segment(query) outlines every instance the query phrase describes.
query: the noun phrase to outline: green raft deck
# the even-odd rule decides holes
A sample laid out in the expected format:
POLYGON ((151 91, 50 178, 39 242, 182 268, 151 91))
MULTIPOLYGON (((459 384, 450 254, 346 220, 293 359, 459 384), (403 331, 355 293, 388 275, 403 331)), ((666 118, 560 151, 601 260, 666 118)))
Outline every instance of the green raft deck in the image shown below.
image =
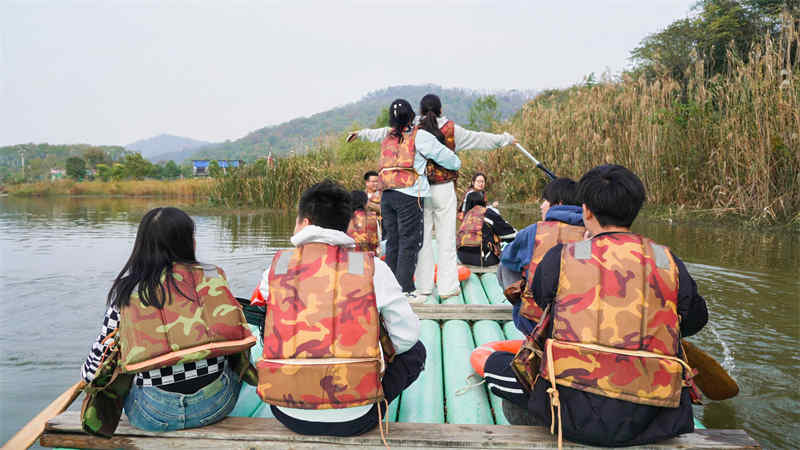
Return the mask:
MULTIPOLYGON (((484 384, 464 389, 469 384, 477 381, 469 361, 472 350, 477 346, 492 341, 523 338, 511 321, 511 306, 504 297, 494 272, 487 271, 477 276, 474 272, 462 285, 462 294, 442 301, 434 294, 423 304, 412 305, 421 320, 421 338, 427 350, 426 366, 420 377, 391 404, 388 412, 389 430, 386 440, 390 447, 405 448, 557 448, 556 439, 546 427, 511 426, 503 415, 500 398, 490 393, 484 384)), ((272 418, 269 407, 260 401, 252 386, 243 385, 239 400, 231 416, 216 424, 200 428, 161 433, 143 431, 131 427, 124 417, 113 439, 104 439, 82 433, 78 412, 66 412, 49 421, 40 442, 45 447, 102 448, 287 448, 298 449, 330 447, 384 448, 379 429, 354 437, 305 436, 293 433, 272 418)), ((758 443, 741 430, 719 430, 699 429, 703 426, 696 421, 697 431, 645 448, 760 448, 758 443)), ((256 359, 262 348, 258 345, 251 351, 256 359)), ((564 448, 584 447, 564 441, 564 448)))

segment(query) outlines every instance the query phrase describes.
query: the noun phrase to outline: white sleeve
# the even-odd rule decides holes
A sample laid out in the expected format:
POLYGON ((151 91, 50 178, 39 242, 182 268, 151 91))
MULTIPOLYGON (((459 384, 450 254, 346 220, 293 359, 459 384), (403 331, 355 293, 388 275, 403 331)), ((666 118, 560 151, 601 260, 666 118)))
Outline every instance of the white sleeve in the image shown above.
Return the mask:
POLYGON ((398 282, 386 263, 375 257, 375 270, 373 278, 377 306, 388 334, 397 354, 406 352, 419 340, 420 332, 420 323, 419 319, 412 309, 398 282))
POLYGON ((477 149, 486 150, 499 148, 511 144, 514 140, 513 136, 506 132, 502 134, 497 134, 485 132, 478 132, 465 129, 459 125, 455 125, 454 135, 456 151, 472 149, 477 149))
POLYGON ((371 142, 379 142, 385 139, 392 129, 388 127, 382 127, 384 128, 370 129, 361 129, 356 132, 358 139, 371 142))

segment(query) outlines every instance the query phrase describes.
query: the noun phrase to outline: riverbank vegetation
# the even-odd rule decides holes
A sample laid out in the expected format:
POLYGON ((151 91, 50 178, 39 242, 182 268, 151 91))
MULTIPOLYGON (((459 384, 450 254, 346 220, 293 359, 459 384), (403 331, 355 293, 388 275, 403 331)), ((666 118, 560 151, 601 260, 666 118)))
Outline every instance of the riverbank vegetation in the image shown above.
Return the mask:
POLYGON ((14 185, 9 185, 5 187, 9 195, 34 197, 39 196, 73 195, 106 196, 126 196, 137 197, 152 196, 175 197, 194 199, 199 202, 207 202, 215 182, 208 178, 194 178, 192 179, 160 180, 125 180, 104 182, 99 180, 89 181, 77 181, 66 179, 51 182, 47 181, 14 185))

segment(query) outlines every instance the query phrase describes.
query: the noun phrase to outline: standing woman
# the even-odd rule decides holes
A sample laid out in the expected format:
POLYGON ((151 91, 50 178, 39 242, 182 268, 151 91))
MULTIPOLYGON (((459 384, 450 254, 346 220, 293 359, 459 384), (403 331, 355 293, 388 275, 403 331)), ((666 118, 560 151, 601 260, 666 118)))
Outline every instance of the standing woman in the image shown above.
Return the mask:
POLYGON ((243 370, 234 371, 232 365, 241 363, 243 355, 257 340, 250 332, 238 301, 233 297, 222 269, 214 265, 198 263, 195 256, 194 223, 186 213, 176 208, 167 207, 152 209, 142 218, 131 255, 110 289, 107 300, 109 304, 99 336, 82 368, 81 376, 88 383, 92 383, 105 356, 114 340, 120 347, 118 363, 125 373, 136 373, 124 402, 124 410, 132 426, 149 431, 166 431, 203 426, 224 419, 237 403, 243 370))
POLYGON ((398 99, 390 105, 389 114, 390 130, 383 136, 381 145, 380 180, 384 188, 381 200, 382 221, 386 240, 386 261, 403 290, 412 302, 424 302, 424 296, 415 296, 414 274, 417 263, 417 258, 423 239, 423 200, 426 204, 432 192, 426 174, 426 164, 430 159, 448 170, 458 170, 461 165, 460 158, 429 132, 412 126, 415 115, 412 107, 406 100, 398 99))
MULTIPOLYGON (((424 237, 415 276, 418 295, 432 294, 434 281, 434 264, 432 238, 434 228, 436 229, 438 249, 438 290, 440 298, 455 296, 461 292, 457 274, 456 249, 456 216, 458 204, 454 182, 458 175, 457 169, 451 169, 433 161, 428 166, 426 171, 430 184, 430 194, 424 201, 424 237)), ((498 134, 471 131, 464 129, 442 115, 441 101, 437 95, 427 94, 420 101, 421 116, 419 123, 420 131, 425 131, 440 144, 444 144, 452 152, 471 149, 494 149, 515 143, 515 138, 508 133, 498 134)), ((389 132, 388 127, 379 129, 365 129, 354 132, 348 138, 348 142, 356 137, 373 142, 383 139, 389 132)), ((423 142, 416 143, 420 149, 425 149, 433 143, 427 139, 423 142)))

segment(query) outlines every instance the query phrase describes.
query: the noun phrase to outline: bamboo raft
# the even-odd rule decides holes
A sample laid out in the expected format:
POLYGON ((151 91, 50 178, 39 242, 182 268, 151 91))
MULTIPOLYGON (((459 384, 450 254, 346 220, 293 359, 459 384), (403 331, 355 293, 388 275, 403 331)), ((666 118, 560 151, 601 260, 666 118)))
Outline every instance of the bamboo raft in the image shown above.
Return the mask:
MULTIPOLYGON (((427 350, 426 368, 415 382, 390 404, 388 419, 392 422, 386 441, 393 448, 498 448, 502 449, 557 448, 556 440, 547 427, 511 426, 502 413, 501 399, 487 391, 485 384, 464 390, 473 372, 468 358, 475 347, 490 341, 523 338, 511 320, 511 306, 505 298, 494 273, 486 272, 479 276, 474 273, 462 285, 462 294, 440 302, 436 294, 429 296, 425 303, 411 305, 422 321, 421 338, 427 350)), ((159 433, 143 431, 132 427, 124 417, 114 437, 110 439, 99 438, 82 433, 78 412, 65 412, 49 421, 39 443, 46 447, 104 448, 264 448, 316 449, 322 447, 384 448, 379 429, 354 437, 307 436, 295 434, 284 427, 272 417, 269 407, 258 398, 254 387, 245 384, 231 416, 216 424, 201 428, 159 433)), ((657 444, 632 448, 761 448, 744 430, 698 429, 694 432, 657 444)), ((251 351, 255 359, 260 355, 261 349, 259 344, 251 351)), ((586 447, 564 441, 564 448, 586 447)))

